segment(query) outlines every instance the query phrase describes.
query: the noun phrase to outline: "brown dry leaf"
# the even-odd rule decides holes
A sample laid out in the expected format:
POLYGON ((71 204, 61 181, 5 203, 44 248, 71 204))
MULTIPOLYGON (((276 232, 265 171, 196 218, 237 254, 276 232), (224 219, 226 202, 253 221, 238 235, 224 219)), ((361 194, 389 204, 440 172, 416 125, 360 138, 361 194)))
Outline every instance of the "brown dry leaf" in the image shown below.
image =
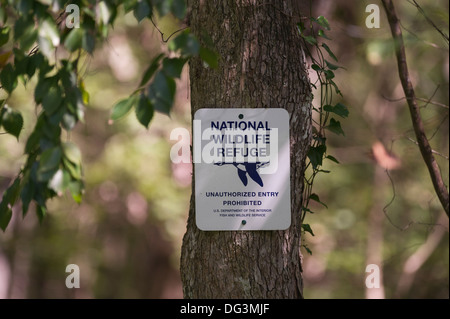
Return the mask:
POLYGON ((386 169, 391 170, 397 169, 401 166, 401 162, 399 158, 398 158, 393 154, 388 152, 384 146, 381 142, 377 141, 372 146, 372 153, 375 160, 378 165, 386 169))

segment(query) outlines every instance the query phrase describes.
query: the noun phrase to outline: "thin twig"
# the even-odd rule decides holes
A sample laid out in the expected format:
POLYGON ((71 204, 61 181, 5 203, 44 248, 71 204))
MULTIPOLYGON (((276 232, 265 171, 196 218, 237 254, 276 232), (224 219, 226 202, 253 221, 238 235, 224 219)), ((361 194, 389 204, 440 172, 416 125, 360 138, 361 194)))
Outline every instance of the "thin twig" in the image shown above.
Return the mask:
MULTIPOLYGON (((413 4, 424 17, 427 21, 437 32, 441 34, 441 35, 447 43, 448 45, 449 43, 449 36, 436 26, 434 22, 426 15, 424 11, 421 7, 416 1, 417 0, 412 0, 412 1, 413 4)), ((409 1, 410 2, 411 4, 411 1, 409 1)))
MULTIPOLYGON (((449 157, 434 150, 432 150, 432 153, 442 157, 446 159, 447 160, 449 160, 449 157)), ((419 143, 413 139, 409 137, 406 136, 407 139, 417 145, 419 145, 419 143)))
POLYGON ((410 221, 406 226, 402 227, 399 226, 394 223, 388 214, 387 211, 389 207, 394 201, 396 197, 396 191, 394 182, 392 178, 389 173, 389 169, 386 169, 385 172, 388 177, 391 184, 392 190, 392 197, 390 201, 383 207, 383 212, 385 216, 391 225, 401 231, 404 231, 408 229, 415 222, 410 221))
POLYGON ((440 129, 442 125, 446 122, 448 118, 448 114, 447 113, 445 117, 443 117, 443 118, 439 124, 434 132, 429 139, 431 141, 435 136, 440 129))
POLYGON ((443 50, 449 51, 448 50, 447 48, 443 48, 436 44, 423 39, 420 37, 410 29, 405 26, 400 22, 401 25, 403 29, 409 33, 419 41, 420 41, 436 49, 443 50))
POLYGON ((406 57, 405 48, 403 40, 402 31, 392 0, 382 0, 383 5, 387 16, 396 49, 396 55, 400 80, 405 94, 409 109, 414 130, 420 151, 423 159, 427 167, 436 193, 447 216, 449 215, 449 192, 444 182, 438 165, 433 155, 432 149, 426 136, 423 122, 421 117, 420 110, 416 100, 415 93, 409 74, 406 57))
MULTIPOLYGON (((449 109, 449 106, 438 102, 423 98, 420 98, 416 97, 415 99, 419 101, 426 102, 426 104, 425 106, 421 106, 421 108, 423 108, 427 105, 430 104, 442 107, 442 108, 449 109)), ((383 95, 382 96, 383 98, 390 102, 396 102, 404 100, 408 99, 405 97, 398 98, 396 99, 387 97, 383 95)))
POLYGON ((167 39, 164 39, 164 33, 161 31, 151 17, 150 20, 153 25, 160 34, 161 36, 161 40, 165 43, 167 43, 170 39, 171 37, 177 33, 182 31, 188 28, 189 27, 185 27, 177 30, 168 36, 167 39))

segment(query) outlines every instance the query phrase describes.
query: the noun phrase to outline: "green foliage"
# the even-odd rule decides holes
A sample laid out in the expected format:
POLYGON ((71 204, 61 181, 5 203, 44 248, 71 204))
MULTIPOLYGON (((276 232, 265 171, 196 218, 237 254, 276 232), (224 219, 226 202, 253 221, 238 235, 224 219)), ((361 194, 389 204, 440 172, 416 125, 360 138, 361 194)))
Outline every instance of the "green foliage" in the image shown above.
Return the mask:
POLYGON ((141 124, 147 128, 148 128, 149 124, 153 117, 154 113, 153 107, 147 97, 144 93, 141 93, 138 103, 136 107, 136 116, 138 120, 141 124))
MULTIPOLYGON (((339 60, 326 43, 320 43, 320 38, 329 39, 325 32, 331 29, 328 21, 325 17, 321 16, 317 18, 310 18, 309 28, 302 22, 297 24, 298 30, 308 49, 308 54, 312 61, 311 68, 317 73, 317 82, 311 85, 320 91, 320 104, 317 106, 313 106, 313 110, 318 114, 318 121, 314 121, 312 142, 307 154, 307 169, 305 175, 305 184, 303 197, 302 220, 303 221, 307 213, 314 213, 309 206, 311 200, 316 202, 327 208, 327 205, 321 201, 318 195, 312 192, 314 181, 317 175, 321 173, 328 173, 330 172, 321 168, 324 158, 339 164, 337 159, 331 155, 327 154, 326 138, 325 129, 337 135, 345 135, 340 122, 329 115, 333 114, 342 118, 347 118, 349 114, 348 108, 343 104, 339 102, 335 104, 333 102, 334 98, 333 89, 335 94, 342 95, 333 79, 335 78, 335 71, 342 67, 330 62, 325 58, 322 49, 336 62, 339 60)), ((309 224, 302 224, 303 231, 308 232, 314 235, 309 224)), ((303 246, 311 255, 311 251, 307 246, 303 246)))
MULTIPOLYGON (((35 201, 37 217, 42 221, 47 213, 46 203, 48 199, 69 192, 76 202, 81 202, 84 187, 83 181, 82 157, 77 145, 63 139, 62 131, 66 131, 68 137, 79 121, 84 121, 84 109, 89 100, 89 94, 84 83, 81 62, 85 55, 92 54, 107 37, 110 29, 114 24, 118 15, 132 11, 137 23, 147 19, 151 21, 156 13, 160 18, 168 13, 182 20, 186 13, 186 0, 134 0, 122 1, 114 0, 92 1, 23 1, 0 0, 0 77, 1 89, 7 93, 7 99, 0 102, 0 128, 18 138, 25 124, 22 115, 15 106, 9 107, 6 103, 17 87, 19 80, 25 84, 35 81, 34 96, 38 118, 25 146, 26 162, 12 185, 6 190, 0 203, 0 227, 5 230, 11 217, 11 208, 19 197, 22 203, 24 217, 31 203, 35 201), (69 28, 66 24, 64 12, 68 4, 79 5, 80 27, 69 28)), ((170 115, 176 91, 175 79, 180 77, 183 67, 191 57, 200 55, 211 68, 217 66, 217 57, 211 49, 203 49, 196 38, 187 30, 183 30, 167 44, 172 58, 161 54, 155 57, 143 74, 139 86, 130 96, 119 101, 112 107, 110 118, 114 121, 121 119, 134 108, 137 120, 148 129, 155 110, 170 115)))
POLYGON ((127 114, 131 109, 134 105, 136 101, 136 96, 131 96, 131 97, 123 99, 116 103, 113 107, 111 113, 111 117, 110 115, 111 120, 117 120, 121 118, 127 114))
POLYGON ((311 228, 309 224, 304 224, 306 223, 302 224, 302 229, 306 232, 310 233, 313 236, 315 236, 312 229, 311 228))
POLYGON ((10 28, 8 27, 1 27, 0 30, 0 46, 2 46, 8 42, 9 38, 10 28))
POLYGON ((154 58, 149 66, 145 72, 140 83, 140 86, 143 86, 147 84, 154 74, 158 69, 160 60, 164 57, 164 54, 160 53, 157 57, 154 58))
POLYGON ((10 63, 8 63, 3 69, 0 74, 0 82, 2 86, 3 89, 10 93, 16 88, 17 84, 17 77, 15 72, 14 69, 10 63))
POLYGON ((2 200, 0 204, 0 227, 4 232, 12 216, 12 206, 17 199, 20 188, 20 179, 16 178, 12 184, 3 195, 2 200))
POLYGON ((170 109, 172 105, 175 94, 176 86, 174 79, 166 75, 164 72, 161 71, 156 74, 153 82, 148 88, 147 94, 148 94, 149 101, 157 111, 168 115, 170 113, 170 109))
POLYGON ((325 128, 330 131, 338 135, 345 135, 343 130, 339 121, 335 120, 334 118, 330 118, 330 122, 329 123, 325 128))
POLYGON ((20 112, 17 111, 10 108, 6 105, 4 105, 0 112, 0 127, 2 126, 5 130, 8 133, 18 138, 22 129, 23 125, 23 118, 20 112))

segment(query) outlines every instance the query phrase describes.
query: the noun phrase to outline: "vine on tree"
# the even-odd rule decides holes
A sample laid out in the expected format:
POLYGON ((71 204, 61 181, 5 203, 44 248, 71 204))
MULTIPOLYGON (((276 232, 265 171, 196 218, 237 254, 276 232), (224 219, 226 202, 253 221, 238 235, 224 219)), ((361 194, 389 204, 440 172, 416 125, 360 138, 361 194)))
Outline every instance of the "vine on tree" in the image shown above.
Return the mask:
MULTIPOLYGON (((336 97, 342 97, 342 94, 334 80, 335 76, 335 71, 342 67, 337 65, 338 59, 323 39, 331 40, 325 33, 331 29, 328 21, 323 15, 316 18, 310 17, 306 27, 304 21, 297 24, 298 30, 305 44, 308 56, 311 58, 312 63, 311 68, 317 73, 317 81, 311 84, 320 94, 320 104, 312 107, 317 116, 313 114, 312 141, 310 148, 307 154, 307 162, 305 171, 302 214, 301 218, 303 232, 307 232, 314 236, 314 233, 310 225, 303 222, 307 213, 314 213, 310 208, 310 200, 314 201, 327 208, 327 206, 313 190, 314 181, 317 175, 330 173, 330 171, 322 168, 324 160, 328 160, 333 162, 339 164, 338 160, 327 152, 327 143, 326 131, 345 136, 339 118, 347 118, 349 114, 348 108, 340 102, 336 102, 336 97)), ((308 253, 312 253, 305 243, 303 246, 308 253)))

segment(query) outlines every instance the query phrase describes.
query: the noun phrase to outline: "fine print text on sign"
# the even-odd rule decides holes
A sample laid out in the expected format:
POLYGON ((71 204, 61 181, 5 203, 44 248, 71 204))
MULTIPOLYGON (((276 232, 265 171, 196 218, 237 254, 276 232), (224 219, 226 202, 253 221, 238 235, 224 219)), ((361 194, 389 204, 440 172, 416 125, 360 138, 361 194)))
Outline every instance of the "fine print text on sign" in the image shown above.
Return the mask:
POLYGON ((286 230, 291 224, 290 203, 290 170, 289 115, 285 109, 235 109, 200 109, 194 114, 193 137, 193 158, 195 166, 195 187, 196 221, 198 227, 204 231, 223 230, 286 230))

